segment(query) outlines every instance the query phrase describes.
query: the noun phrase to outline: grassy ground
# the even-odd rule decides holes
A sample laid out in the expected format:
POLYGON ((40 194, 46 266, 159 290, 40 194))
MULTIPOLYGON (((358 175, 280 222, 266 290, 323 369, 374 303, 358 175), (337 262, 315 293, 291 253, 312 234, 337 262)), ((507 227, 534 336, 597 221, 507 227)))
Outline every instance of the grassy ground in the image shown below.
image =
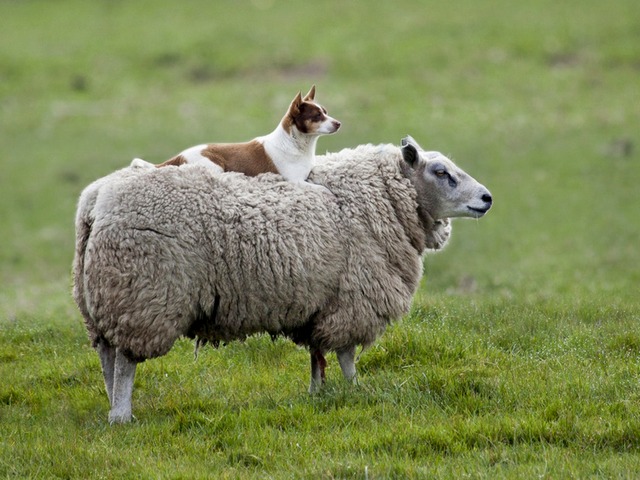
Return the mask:
POLYGON ((300 5, 266 0, 247 2, 129 2, 33 1, 0 3, 0 233, 0 476, 20 478, 407 478, 634 478, 640 475, 640 248, 640 213, 638 209, 640 105, 640 5, 635 1, 447 2, 314 2, 300 5), (75 201, 84 185, 138 157, 161 161, 185 147, 205 141, 242 141, 268 132, 276 125, 293 95, 313 83, 330 114, 344 122, 340 134, 319 140, 320 152, 366 143, 396 143, 408 132, 429 149, 441 150, 492 190, 496 206, 482 221, 457 221, 449 248, 425 259, 426 274, 412 311, 359 358, 360 386, 344 386, 333 357, 326 391, 310 398, 306 393, 308 355, 290 343, 259 337, 217 350, 205 349, 194 362, 191 343, 181 340, 168 356, 140 366, 134 396, 135 424, 113 428, 106 425, 107 404, 96 354, 90 349, 80 317, 69 295, 75 201))

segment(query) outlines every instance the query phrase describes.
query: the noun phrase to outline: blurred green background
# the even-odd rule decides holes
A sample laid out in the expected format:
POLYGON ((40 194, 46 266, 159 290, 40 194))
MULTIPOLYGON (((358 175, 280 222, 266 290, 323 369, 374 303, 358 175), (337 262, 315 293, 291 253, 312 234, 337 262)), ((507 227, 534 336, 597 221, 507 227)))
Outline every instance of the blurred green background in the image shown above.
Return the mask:
POLYGON ((321 138, 318 153, 364 143, 397 143, 407 132, 429 149, 442 151, 491 189, 496 207, 481 222, 457 221, 451 246, 442 254, 427 259, 429 293, 454 292, 497 295, 510 298, 549 297, 600 299, 609 302, 634 302, 640 277, 638 239, 640 233, 638 144, 640 109, 640 3, 633 1, 597 2, 540 1, 514 4, 505 0, 444 2, 390 2, 318 1, 304 4, 264 0, 204 2, 8 1, 0 3, 0 148, 1 314, 41 311, 50 302, 68 301, 69 270, 73 252, 73 220, 76 197, 86 184, 139 156, 151 161, 164 160, 187 146, 207 141, 244 141, 273 130, 295 93, 317 83, 319 99, 344 126, 337 136, 321 138))
POLYGON ((227 478, 293 475, 332 478, 361 478, 371 465, 371 478, 433 474, 446 478, 553 478, 637 475, 640 249, 640 4, 637 0, 415 1, 376 2, 319 0, 313 2, 245 1, 0 0, 0 377, 0 426, 9 449, 0 448, 0 473, 20 478, 110 476, 109 467, 122 476, 206 478, 209 468, 227 478), (361 389, 343 390, 330 380, 328 393, 312 399, 304 393, 308 356, 288 343, 259 338, 205 355, 194 365, 189 342, 180 342, 168 357, 141 365, 133 406, 143 419, 131 428, 109 430, 97 356, 91 351, 70 293, 76 200, 85 185, 139 157, 157 163, 196 143, 245 141, 274 129, 295 94, 317 84, 317 98, 343 126, 338 134, 319 139, 318 154, 364 143, 396 143, 409 133, 427 149, 442 151, 491 190, 496 203, 485 219, 455 221, 452 241, 443 252, 425 257, 425 273, 413 313, 364 354, 358 367, 364 378, 361 389))

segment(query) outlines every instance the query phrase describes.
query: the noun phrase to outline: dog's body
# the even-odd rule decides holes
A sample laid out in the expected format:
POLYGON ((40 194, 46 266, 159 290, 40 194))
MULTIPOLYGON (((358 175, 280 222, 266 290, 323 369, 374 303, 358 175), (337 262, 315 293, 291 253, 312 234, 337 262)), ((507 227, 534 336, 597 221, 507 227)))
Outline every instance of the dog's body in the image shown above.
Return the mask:
POLYGON ((155 167, 176 166, 184 164, 201 164, 225 172, 230 171, 243 173, 249 176, 254 176, 263 173, 278 173, 291 182, 305 182, 314 163, 316 144, 319 136, 334 133, 340 128, 341 123, 327 115, 327 110, 315 102, 315 84, 303 99, 300 92, 291 103, 287 112, 275 130, 269 134, 244 143, 203 144, 185 150, 179 154, 155 167))

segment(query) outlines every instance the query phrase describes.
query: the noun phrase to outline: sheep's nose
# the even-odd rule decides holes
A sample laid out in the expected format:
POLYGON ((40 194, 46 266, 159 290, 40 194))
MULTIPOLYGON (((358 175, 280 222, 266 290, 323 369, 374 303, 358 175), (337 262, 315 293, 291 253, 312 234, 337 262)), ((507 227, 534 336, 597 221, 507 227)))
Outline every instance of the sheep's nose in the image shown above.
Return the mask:
POLYGON ((485 203, 492 204, 492 196, 488 193, 484 193, 481 198, 485 203))

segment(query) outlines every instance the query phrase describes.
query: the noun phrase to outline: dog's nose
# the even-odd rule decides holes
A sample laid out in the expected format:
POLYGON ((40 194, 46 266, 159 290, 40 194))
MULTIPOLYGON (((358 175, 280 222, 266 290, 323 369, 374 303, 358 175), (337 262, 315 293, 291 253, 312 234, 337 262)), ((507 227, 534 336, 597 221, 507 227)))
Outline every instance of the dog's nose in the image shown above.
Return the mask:
POLYGON ((336 129, 336 130, 340 128, 341 126, 341 122, 336 120, 333 123, 333 124, 336 129))
POLYGON ((484 193, 481 198, 485 203, 492 204, 492 198, 491 194, 487 193, 484 193))

